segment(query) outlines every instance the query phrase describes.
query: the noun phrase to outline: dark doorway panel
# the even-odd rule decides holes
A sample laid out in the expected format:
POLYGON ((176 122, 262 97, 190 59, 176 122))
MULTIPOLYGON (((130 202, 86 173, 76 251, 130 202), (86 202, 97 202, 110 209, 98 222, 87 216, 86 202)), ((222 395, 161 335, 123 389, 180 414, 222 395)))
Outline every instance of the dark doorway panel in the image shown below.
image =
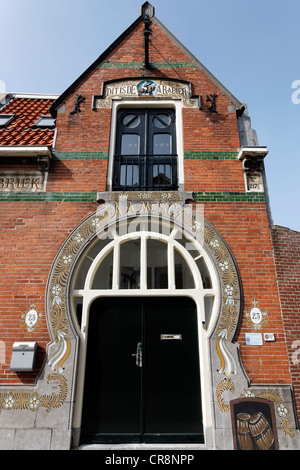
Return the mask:
POLYGON ((197 313, 194 301, 186 297, 96 298, 91 307, 90 312, 81 438, 81 443, 158 442, 170 443, 203 442, 203 434, 200 382, 197 313))

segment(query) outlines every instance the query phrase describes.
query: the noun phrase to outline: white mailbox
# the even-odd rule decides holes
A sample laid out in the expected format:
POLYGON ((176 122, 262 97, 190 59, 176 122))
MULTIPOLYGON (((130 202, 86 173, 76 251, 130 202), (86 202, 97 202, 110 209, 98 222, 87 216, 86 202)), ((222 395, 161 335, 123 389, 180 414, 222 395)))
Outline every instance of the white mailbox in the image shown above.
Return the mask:
POLYGON ((35 364, 36 355, 37 347, 37 342, 16 342, 13 344, 12 357, 10 366, 10 370, 15 371, 33 371, 35 364))

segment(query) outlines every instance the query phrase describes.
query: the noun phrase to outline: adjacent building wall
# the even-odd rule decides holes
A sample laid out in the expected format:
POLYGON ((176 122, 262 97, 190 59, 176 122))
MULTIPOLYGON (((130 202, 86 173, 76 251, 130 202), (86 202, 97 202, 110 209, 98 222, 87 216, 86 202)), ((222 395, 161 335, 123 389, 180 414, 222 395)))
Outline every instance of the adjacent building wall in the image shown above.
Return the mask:
POLYGON ((272 231, 277 278, 280 295, 281 307, 285 332, 286 344, 288 353, 290 372, 295 395, 298 420, 300 419, 300 375, 299 371, 300 363, 300 266, 300 232, 298 232, 282 226, 275 226, 272 231))

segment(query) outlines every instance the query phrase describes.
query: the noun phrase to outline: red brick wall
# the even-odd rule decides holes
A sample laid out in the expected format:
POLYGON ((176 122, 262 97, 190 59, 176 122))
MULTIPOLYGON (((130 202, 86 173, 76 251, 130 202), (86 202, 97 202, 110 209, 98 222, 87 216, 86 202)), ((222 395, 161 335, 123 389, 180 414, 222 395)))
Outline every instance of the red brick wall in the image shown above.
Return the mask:
POLYGON ((246 371, 252 384, 267 383, 287 384, 291 381, 289 372, 285 338, 281 316, 273 253, 272 242, 264 203, 219 203, 204 204, 204 216, 219 232, 227 243, 237 263, 241 278, 244 295, 244 306, 241 324, 236 339, 241 349, 241 357, 246 371), (253 328, 248 327, 244 313, 253 308, 251 303, 254 298, 258 301, 261 310, 266 311, 268 324, 261 331, 275 333, 276 341, 268 343, 264 342, 263 346, 246 346, 245 334, 256 332, 253 328))
POLYGON ((51 170, 48 177, 47 190, 49 192, 70 192, 74 191, 81 192, 89 192, 106 191, 107 160, 62 160, 64 161, 55 160, 51 161, 51 170))
POLYGON ((184 166, 185 170, 185 187, 186 191, 198 191, 202 192, 228 191, 245 192, 245 183, 242 168, 242 163, 238 160, 185 160, 184 166))
POLYGON ((47 282, 52 264, 59 249, 72 230, 86 217, 97 209, 95 204, 61 202, 63 203, 45 202, 1 202, 0 209, 0 237, 1 241, 0 246, 1 269, 0 274, 0 329, 1 335, 0 339, 5 345, 5 349, 0 357, 0 371, 1 383, 32 383, 39 372, 45 358, 46 345, 50 340, 45 313, 45 296, 47 282), (10 371, 12 347, 15 341, 38 341, 38 349, 36 369, 34 373, 18 373, 10 371), (36 303, 37 311, 42 313, 42 320, 40 325, 29 334, 21 320, 22 313, 26 311, 32 302, 36 303))
POLYGON ((300 421, 300 325, 300 233, 281 226, 275 226, 272 233, 273 238, 275 258, 278 283, 281 301, 281 307, 285 331, 288 354, 291 376, 295 394, 298 417, 300 421))

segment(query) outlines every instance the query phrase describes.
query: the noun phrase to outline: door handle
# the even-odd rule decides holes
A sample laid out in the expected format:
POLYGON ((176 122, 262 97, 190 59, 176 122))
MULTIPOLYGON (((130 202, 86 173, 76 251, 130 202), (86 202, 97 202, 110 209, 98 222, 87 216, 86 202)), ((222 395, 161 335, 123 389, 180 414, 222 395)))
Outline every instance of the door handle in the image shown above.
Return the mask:
POLYGON ((141 342, 137 342, 137 346, 136 353, 131 355, 134 357, 136 357, 136 366, 141 367, 142 367, 142 342, 140 341, 141 342))

